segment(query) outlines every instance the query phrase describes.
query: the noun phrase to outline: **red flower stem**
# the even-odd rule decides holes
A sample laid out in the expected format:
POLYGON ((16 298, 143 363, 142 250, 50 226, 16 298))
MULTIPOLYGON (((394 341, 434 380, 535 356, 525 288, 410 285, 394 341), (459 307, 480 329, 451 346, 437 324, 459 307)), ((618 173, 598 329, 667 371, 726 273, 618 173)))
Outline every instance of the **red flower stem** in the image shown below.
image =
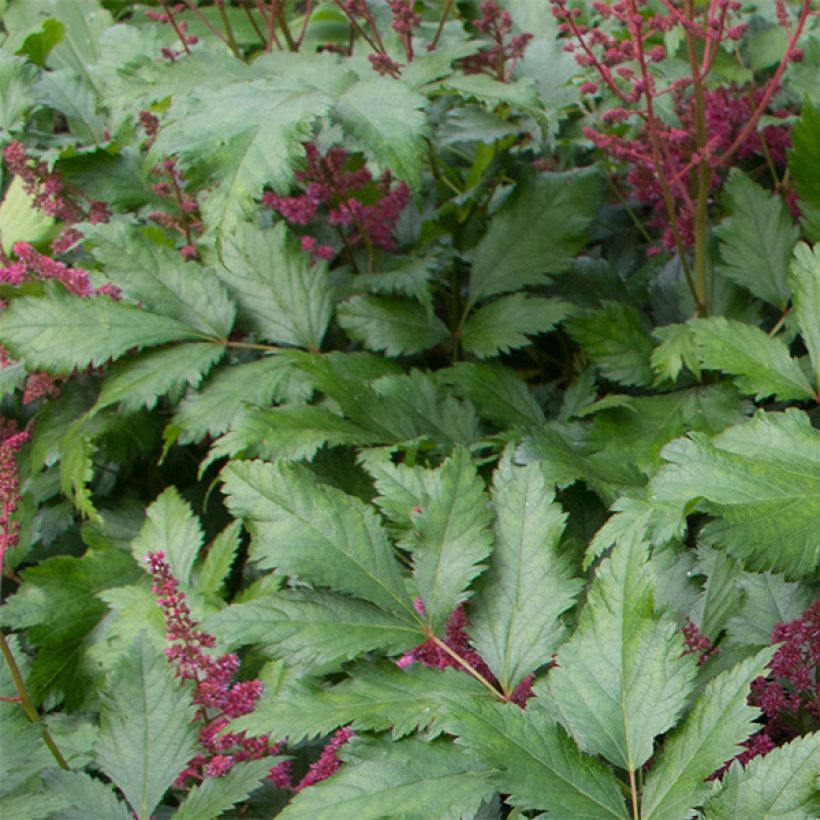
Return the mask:
POLYGON ((442 34, 445 23, 448 17, 453 4, 453 0, 446 0, 444 7, 442 11, 436 32, 433 39, 430 44, 429 48, 430 52, 436 48, 442 34))
POLYGON ((160 4, 180 42, 186 54, 191 54, 185 37, 178 27, 173 11, 167 4, 166 0, 159 0, 160 4))
POLYGON ((232 26, 226 10, 224 0, 213 0, 216 6, 222 23, 227 44, 236 57, 241 58, 241 53, 235 38, 232 26))
POLYGON ((300 47, 304 39, 313 8, 313 0, 306 0, 303 19, 299 32, 295 41, 296 51, 300 47))
POLYGON ((273 10, 273 15, 281 30, 289 51, 294 52, 298 50, 291 34, 286 16, 284 12, 283 3, 279 0, 273 0, 272 5, 273 10))
POLYGON ((714 167, 719 167, 727 163, 756 127, 760 119, 779 85, 786 68, 791 59, 791 55, 810 15, 811 0, 803 0, 801 13, 797 24, 791 33, 782 58, 776 70, 750 119, 730 147, 713 163, 714 167))
POLYGON ((174 194, 181 217, 181 221, 182 231, 187 245, 193 245, 194 243, 191 235, 189 221, 191 216, 186 213, 182 206, 183 202, 183 196, 176 177, 175 171, 172 169, 167 172, 171 178, 174 194))
POLYGON ((241 7, 245 13, 252 27, 262 43, 263 47, 267 45, 267 39, 265 34, 260 27, 247 4, 247 0, 242 0, 241 7))
POLYGON ((266 26, 267 36, 265 47, 265 52, 268 53, 272 50, 274 43, 278 49, 282 50, 282 46, 275 32, 275 20, 272 8, 269 8, 265 5, 264 0, 254 0, 255 5, 266 26))
POLYGON ((42 738, 55 760, 58 766, 67 771, 71 769, 59 749, 49 732, 31 699, 19 668, 8 644, 4 633, 0 630, 0 652, 8 665, 20 704, 26 716, 32 723, 40 725, 42 738))
MULTIPOLYGON (((196 3, 192 0, 184 0, 186 6, 209 31, 221 41, 227 45, 228 43, 225 33, 221 31, 210 22, 205 15, 201 12, 196 3)), ((165 5, 164 0, 161 0, 164 7, 165 5)))
MULTIPOLYGON (((336 3, 347 17, 350 23, 352 28, 359 32, 360 34, 376 53, 385 53, 383 46, 380 47, 370 36, 368 33, 355 18, 355 16, 349 13, 341 0, 336 0, 336 3)), ((351 46, 351 53, 352 51, 352 44, 351 46)))

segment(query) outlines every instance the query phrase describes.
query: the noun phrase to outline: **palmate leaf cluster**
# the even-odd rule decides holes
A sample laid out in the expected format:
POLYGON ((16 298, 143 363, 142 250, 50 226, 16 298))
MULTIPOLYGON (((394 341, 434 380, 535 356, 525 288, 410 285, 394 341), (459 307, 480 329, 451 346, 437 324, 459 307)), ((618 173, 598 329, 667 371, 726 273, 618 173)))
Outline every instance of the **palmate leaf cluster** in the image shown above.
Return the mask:
MULTIPOLYGON (((793 133, 787 173, 772 155, 719 171, 709 207, 710 311, 696 313, 679 260, 647 242, 656 226, 583 133, 601 117, 578 92, 584 78, 541 0, 505 2, 513 32, 535 36, 507 74, 469 72, 469 60, 489 45, 478 3, 417 2, 413 60, 384 3, 369 3, 384 52, 401 66, 380 75, 366 57, 373 49, 335 3, 281 4, 293 42, 267 43, 249 4, 208 4, 182 15, 199 40, 185 54, 171 26, 154 22, 129 0, 0 0, 0 149, 20 142, 40 173, 56 173, 79 214, 70 226, 38 209, 21 177, 0 169, 0 269, 15 263, 19 241, 86 273, 99 293, 82 299, 48 275, 0 285, 2 436, 12 420, 32 436, 16 458, 23 493, 14 511, 18 541, 4 553, 0 626, 31 701, 23 710, 8 659, 0 663, 0 816, 35 818, 420 818, 707 818, 820 816, 820 725, 812 712, 791 715, 773 751, 712 778, 767 721, 749 694, 774 657, 772 628, 799 618, 818 596, 820 487, 820 250, 818 28, 808 32, 803 60, 784 73, 777 100, 793 133), (227 729, 281 741, 275 754, 237 762, 226 775, 180 785, 176 778, 202 749, 204 709, 164 655, 169 640, 144 559, 162 551, 199 627, 242 660, 237 679, 262 681, 263 696, 227 729), (262 202, 306 192, 306 144, 346 150, 345 171, 371 173, 356 203, 366 209, 400 184, 409 191, 387 247, 362 239, 326 215, 302 226, 262 202), (275 789, 268 772, 287 759, 297 784, 341 726, 353 729, 332 777, 302 790, 275 789), (183 213, 162 191, 169 166, 193 206, 183 213), (683 634, 692 624, 720 651, 700 658, 683 634), (49 243, 69 226, 82 238, 67 251, 52 254, 49 243), (92 201, 106 202, 110 220, 85 219, 92 201), (55 390, 28 395, 44 376, 55 390), (309 249, 328 242, 329 261, 309 249)), ((767 73, 760 38, 780 33, 775 9, 759 5, 737 52, 720 50, 715 82, 743 84, 767 73)), ((685 48, 669 36, 667 68, 686 73, 685 48)))

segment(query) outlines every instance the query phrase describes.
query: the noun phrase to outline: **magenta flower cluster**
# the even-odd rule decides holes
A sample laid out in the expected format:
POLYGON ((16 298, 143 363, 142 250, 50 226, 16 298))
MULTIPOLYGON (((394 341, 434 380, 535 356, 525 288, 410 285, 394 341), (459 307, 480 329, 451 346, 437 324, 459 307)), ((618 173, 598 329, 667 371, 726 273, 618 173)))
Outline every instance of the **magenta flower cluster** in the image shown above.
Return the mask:
POLYGON ((0 422, 0 575, 2 575, 3 562, 6 551, 18 544, 19 534, 19 522, 14 519, 20 499, 20 480, 17 467, 17 454, 30 437, 29 431, 18 431, 15 421, 2 418, 0 422))
MULTIPOLYGON (((393 251, 396 247, 393 233, 397 220, 409 201, 409 190, 404 181, 393 187, 391 173, 387 170, 375 181, 367 166, 354 164, 345 149, 337 146, 322 154, 313 142, 304 145, 306 160, 305 168, 296 173, 296 178, 303 188, 303 193, 286 197, 270 192, 263 194, 263 202, 287 220, 292 226, 305 227, 310 226, 315 232, 321 224, 333 227, 346 250, 362 246, 393 251)), ((302 247, 314 257, 331 261, 338 251, 308 231, 301 239, 302 247)))
POLYGON ((527 33, 510 36, 513 28, 512 19, 508 11, 502 11, 495 0, 482 0, 479 9, 482 15, 472 23, 478 31, 490 38, 492 45, 481 49, 478 53, 462 59, 460 64, 464 71, 469 74, 486 73, 502 82, 509 82, 516 64, 523 56, 528 45, 533 38, 533 34, 527 33))
MULTIPOLYGON (((203 723, 198 737, 203 751, 192 758, 176 780, 177 787, 185 787, 189 782, 226 775, 238 762, 272 757, 284 751, 285 741, 273 742, 268 735, 249 736, 244 732, 224 731, 232 719, 252 713, 263 692, 263 686, 259 680, 234 681, 240 665, 239 658, 234 653, 210 654, 216 645, 216 639, 212 634, 199 630, 182 591, 163 552, 150 552, 145 559, 153 576, 153 590, 165 615, 166 637, 170 645, 164 653, 175 667, 177 677, 193 684, 192 702, 197 706, 197 719, 203 723)), ((303 778, 294 784, 292 778, 292 764, 288 759, 271 767, 268 778, 278 789, 297 792, 331 776, 341 765, 336 753, 354 735, 347 726, 335 733, 303 778)))

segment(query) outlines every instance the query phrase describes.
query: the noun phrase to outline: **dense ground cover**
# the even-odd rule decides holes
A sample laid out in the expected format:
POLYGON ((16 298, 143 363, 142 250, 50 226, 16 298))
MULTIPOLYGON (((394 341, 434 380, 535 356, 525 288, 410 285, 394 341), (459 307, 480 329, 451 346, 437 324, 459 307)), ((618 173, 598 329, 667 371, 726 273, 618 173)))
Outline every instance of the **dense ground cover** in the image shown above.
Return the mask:
POLYGON ((133 3, 126 0, 0 0, 0 365, 0 626, 0 816, 12 818, 288 817, 305 818, 810 818, 820 816, 820 414, 820 48, 820 27, 810 0, 620 0, 616 2, 380 0, 133 3))

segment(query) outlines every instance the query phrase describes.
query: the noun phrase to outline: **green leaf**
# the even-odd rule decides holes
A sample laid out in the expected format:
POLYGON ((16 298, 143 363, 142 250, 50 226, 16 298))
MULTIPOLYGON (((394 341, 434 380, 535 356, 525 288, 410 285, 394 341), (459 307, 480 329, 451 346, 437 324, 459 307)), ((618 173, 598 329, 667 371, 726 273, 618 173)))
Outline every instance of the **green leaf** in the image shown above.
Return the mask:
POLYGON ((328 95, 299 83, 298 76, 287 77, 280 75, 230 83, 224 86, 209 87, 204 84, 188 95, 176 96, 154 146, 157 155, 179 155, 184 167, 194 170, 203 184, 217 186, 202 204, 202 212, 207 228, 220 236, 229 235, 252 209, 252 200, 260 195, 266 184, 281 192, 290 183, 295 163, 302 155, 302 143, 311 139, 314 121, 330 110, 333 101, 328 95))
POLYGON ((596 760, 581 753, 545 709, 539 706, 537 699, 529 702, 526 711, 512 704, 481 703, 463 698, 453 709, 446 719, 447 730, 459 736, 459 744, 467 747, 485 764, 490 765, 494 771, 491 777, 501 791, 509 793, 509 802, 519 809, 547 809, 552 816, 571 818, 629 818, 618 781, 609 769, 596 760))
POLYGON ((117 798, 111 786, 93 778, 80 771, 65 771, 58 768, 42 773, 48 792, 65 801, 64 805, 55 816, 61 820, 129 820, 133 816, 125 803, 117 798))
POLYGON ((95 596, 104 589, 127 584, 140 576, 130 555, 115 549, 90 550, 81 558, 62 556, 50 558, 22 571, 24 582, 18 592, 8 600, 0 611, 0 621, 3 625, 27 629, 27 638, 38 648, 28 685, 33 697, 38 703, 50 692, 62 693, 68 710, 78 710, 94 696, 93 669, 89 668, 84 656, 88 638, 106 612, 106 606, 95 596))
POLYGON ((663 752, 646 777, 643 793, 641 817, 647 820, 672 820, 691 815, 713 788, 705 779, 726 761, 737 754, 741 743, 754 732, 756 725, 753 721, 761 712, 747 704, 751 682, 763 673, 774 652, 774 647, 769 647, 709 681, 684 721, 664 742, 663 752))
POLYGON ((392 652, 403 651, 423 641, 424 637, 421 627, 408 624, 406 620, 382 612, 373 605, 363 601, 325 591, 318 592, 306 589, 275 591, 250 602, 233 604, 207 617, 202 626, 217 635, 224 644, 231 647, 258 643, 287 661, 289 665, 307 670, 334 668, 366 652, 381 649, 392 652))
POLYGON ((488 358, 530 344, 529 336, 547 332, 573 312, 572 305, 561 300, 531 297, 521 293, 515 293, 501 298, 483 306, 470 315, 463 327, 460 341, 465 352, 471 353, 480 358, 488 358))
POLYGON ((730 621, 727 629, 729 642, 754 646, 766 646, 771 642, 772 630, 776 624, 789 622, 800 617, 801 613, 811 605, 814 600, 814 593, 802 584, 787 582, 782 575, 766 573, 742 573, 737 580, 738 585, 744 593, 744 603, 737 613, 730 621))
POLYGON ((437 372, 439 379, 447 384, 457 386, 476 407, 481 415, 500 428, 510 426, 526 428, 543 424, 545 420, 544 414, 533 395, 526 382, 521 379, 510 369, 499 364, 458 362, 454 367, 437 372))
POLYGON ((52 794, 34 793, 28 791, 22 794, 10 795, 0 798, 0 816, 7 817, 24 817, 28 820, 49 820, 54 814, 65 806, 65 800, 61 796, 52 794))
POLYGON ((628 386, 649 386, 653 380, 650 361, 653 345, 646 320, 636 309, 624 303, 608 301, 600 308, 568 321, 567 330, 605 377, 628 386))
POLYGON ((337 319, 340 325, 352 338, 362 342, 369 350, 384 351, 389 357, 421 352, 444 342, 449 336, 448 330, 438 317, 430 313, 423 305, 403 299, 380 297, 356 296, 337 306, 337 319))
POLYGON ((702 366, 706 369, 725 371, 733 376, 740 391, 754 395, 759 400, 773 395, 781 401, 814 398, 814 391, 796 360, 792 359, 786 346, 780 339, 769 336, 758 328, 739 321, 718 317, 691 320, 689 324, 696 350, 702 366))
POLYGON ((197 729, 194 723, 195 710, 188 690, 181 686, 166 658, 144 638, 135 642, 132 653, 126 656, 114 672, 105 689, 100 734, 96 747, 96 763, 123 793, 139 820, 149 819, 165 793, 196 751, 197 729))
POLYGON ((229 336, 234 323, 236 309, 216 274, 211 270, 193 262, 185 262, 178 251, 165 245, 157 244, 123 220, 112 220, 109 224, 83 225, 83 232, 93 244, 93 254, 101 265, 106 276, 119 287, 127 298, 140 303, 151 312, 175 319, 200 332, 200 336, 222 340, 229 336))
MULTIPOLYGON (((34 98, 32 90, 37 74, 35 67, 24 60, 10 55, 7 51, 1 51, 0 56, 0 132, 16 132, 22 130, 25 124, 25 116, 32 107, 34 102, 34 98)), ((9 139, 4 134, 4 143, 9 139)))
POLYGON ((400 545, 413 552, 413 571, 430 629, 436 633, 440 631, 457 605, 466 599, 470 582, 485 568, 482 564, 491 551, 491 536, 488 528, 491 517, 484 485, 468 452, 460 447, 436 471, 428 475, 427 495, 421 506, 421 511, 413 515, 414 533, 400 545))
POLYGON ((247 519, 254 538, 250 556, 264 568, 276 568, 283 573, 296 575, 309 582, 330 587, 365 599, 415 624, 416 617, 391 547, 374 511, 360 500, 329 486, 321 484, 305 469, 283 463, 271 464, 258 462, 233 462, 223 470, 225 501, 233 515, 247 519))
POLYGON ((204 542, 204 535, 201 524, 188 503, 184 501, 175 487, 171 486, 164 490, 146 510, 147 517, 138 536, 131 545, 132 554, 139 565, 146 569, 145 558, 149 552, 164 552, 174 575, 184 585, 189 583, 194 562, 204 542))
POLYGON ((206 595, 219 593, 229 573, 241 544, 241 521, 232 521, 206 548, 206 556, 204 560, 195 572, 195 581, 194 585, 197 591, 206 595))
POLYGON ((32 369, 42 369, 54 373, 68 374, 77 369, 100 365, 123 354, 133 348, 161 344, 172 341, 195 340, 202 338, 202 334, 173 319, 113 301, 107 297, 82 299, 74 296, 54 294, 46 298, 24 297, 15 299, 0 315, 0 340, 32 369))
POLYGON ((601 563, 574 635, 558 651, 557 667, 552 669, 548 678, 549 690, 559 716, 583 750, 600 755, 621 768, 633 772, 653 754, 654 738, 675 724, 692 690, 697 661, 691 656, 683 656, 683 637, 674 620, 654 611, 654 577, 647 555, 648 545, 635 537, 620 542, 610 558, 601 563))
POLYGON ((491 220, 488 230, 477 246, 470 281, 470 306, 489 296, 548 281, 551 276, 568 270, 575 255, 585 245, 587 229, 597 210, 599 198, 599 182, 597 173, 584 170, 575 172, 542 174, 519 185, 491 220))
POLYGON ((203 820, 203 818, 216 818, 236 804, 244 800, 262 783, 272 766, 276 765, 277 758, 266 757, 258 760, 250 760, 238 763, 224 776, 206 778, 189 792, 173 816, 175 820, 203 820))
POLYGON ((447 741, 429 743, 414 739, 407 739, 399 742, 375 744, 366 754, 356 761, 345 764, 334 776, 299 793, 280 815, 285 820, 380 820, 385 817, 400 816, 409 820, 453 820, 472 815, 493 792, 487 783, 490 772, 486 766, 479 767, 472 756, 461 754, 447 741))
POLYGON ((331 315, 331 289, 325 264, 311 264, 309 255, 298 247, 298 242, 282 222, 272 229, 264 230, 244 222, 237 225, 223 238, 221 249, 225 269, 219 272, 223 282, 240 307, 240 320, 263 340, 315 350, 319 349, 331 315))
POLYGON ((813 368, 817 393, 820 394, 820 257, 814 249, 801 242, 795 249, 794 259, 789 274, 788 281, 793 293, 793 308, 802 337, 808 351, 813 368))
POLYGON ((813 535, 813 523, 817 516, 820 493, 820 434, 802 411, 791 409, 783 413, 758 413, 750 422, 730 428, 711 439, 697 432, 671 442, 660 454, 668 463, 650 484, 650 498, 653 502, 672 503, 681 511, 691 512, 694 507, 717 518, 701 530, 699 537, 704 543, 727 549, 750 569, 757 571, 779 570, 792 578, 814 573, 820 559, 820 544, 813 535))
POLYGON ((70 130, 81 142, 94 145, 105 142, 106 118, 98 112, 98 94, 88 80, 71 69, 61 69, 44 73, 34 90, 38 102, 64 114, 70 130))
POLYGON ((372 433, 322 407, 310 406, 270 408, 249 408, 239 414, 231 425, 231 429, 216 442, 210 451, 210 459, 225 456, 248 458, 257 457, 270 460, 281 458, 293 460, 311 460, 321 446, 362 445, 377 443, 372 433))
POLYGON ((358 140, 367 153, 372 155, 379 170, 390 170, 398 178, 406 181, 413 190, 421 186, 422 159, 425 155, 424 138, 427 132, 426 119, 423 110, 427 99, 421 94, 410 89, 402 82, 384 77, 372 76, 354 83, 338 97, 332 116, 348 134, 358 140))
POLYGON ((276 400, 306 401, 313 391, 305 376, 298 371, 290 360, 278 355, 271 355, 255 361, 235 365, 219 370, 197 391, 189 391, 178 407, 172 423, 181 429, 180 442, 184 444, 199 441, 207 435, 215 437, 226 431, 233 420, 241 411, 245 404, 265 406, 276 400))
POLYGON ((582 586, 580 580, 574 579, 569 557, 559 552, 558 545, 566 520, 537 463, 516 469, 506 457, 496 471, 493 488, 493 501, 496 512, 495 536, 496 542, 488 571, 481 579, 470 609, 470 633, 473 645, 486 662, 506 693, 510 693, 523 678, 548 661, 562 637, 564 629, 559 616, 572 605, 582 586))
POLYGON ((800 119, 792 131, 792 149, 789 154, 789 170, 793 176, 796 189, 802 201, 815 208, 820 208, 820 179, 817 174, 817 169, 820 165, 820 108, 807 103, 802 106, 800 119))
POLYGON ((698 551, 698 561, 695 573, 706 577, 699 599, 689 616, 698 626, 701 632, 708 636, 717 637, 726 626, 728 621, 742 605, 745 597, 743 589, 738 582, 743 573, 741 563, 725 554, 702 546, 698 551))
MULTIPOLYGON (((397 739, 417 731, 424 731, 427 738, 442 732, 440 718, 451 702, 463 699, 487 699, 493 696, 472 677, 453 670, 433 669, 417 664, 401 670, 395 663, 368 664, 362 663, 354 668, 350 678, 331 688, 311 689, 294 689, 268 701, 259 701, 253 716, 257 727, 261 725, 274 737, 288 737, 291 744, 317 736, 326 735, 342 725, 351 725, 352 730, 382 732, 391 729, 391 737, 397 739)), ((233 722, 230 729, 239 730, 253 723, 249 716, 246 720, 233 722)))
POLYGON ((674 324, 653 329, 652 335, 661 342, 651 353, 651 365, 653 370, 660 379, 676 380, 685 365, 695 376, 700 377, 700 364, 690 324, 674 324))
POLYGON ((780 818, 784 820, 815 817, 820 813, 820 790, 817 783, 817 777, 820 770, 820 731, 798 738, 773 750, 765 756, 752 759, 744 769, 735 764, 729 771, 718 794, 707 802, 704 812, 705 820, 735 820, 740 817, 780 818))
POLYGON ((159 397, 169 393, 178 393, 186 386, 198 387, 204 377, 226 352, 223 345, 197 342, 177 345, 164 349, 148 351, 132 359, 122 361, 110 368, 95 406, 97 410, 118 402, 124 413, 133 413, 144 407, 152 410, 159 397))
POLYGON ((789 289, 786 284, 786 276, 792 251, 800 233, 782 199, 759 186, 738 169, 733 169, 723 190, 731 215, 723 220, 715 231, 720 241, 720 254, 723 262, 717 269, 718 275, 724 275, 759 298, 783 310, 789 302, 789 289))
POLYGON ((0 246, 5 254, 10 254, 15 243, 24 242, 35 244, 45 241, 54 235, 56 222, 54 218, 45 214, 36 207, 31 196, 25 189, 25 184, 20 176, 15 176, 8 187, 0 207, 0 246))

